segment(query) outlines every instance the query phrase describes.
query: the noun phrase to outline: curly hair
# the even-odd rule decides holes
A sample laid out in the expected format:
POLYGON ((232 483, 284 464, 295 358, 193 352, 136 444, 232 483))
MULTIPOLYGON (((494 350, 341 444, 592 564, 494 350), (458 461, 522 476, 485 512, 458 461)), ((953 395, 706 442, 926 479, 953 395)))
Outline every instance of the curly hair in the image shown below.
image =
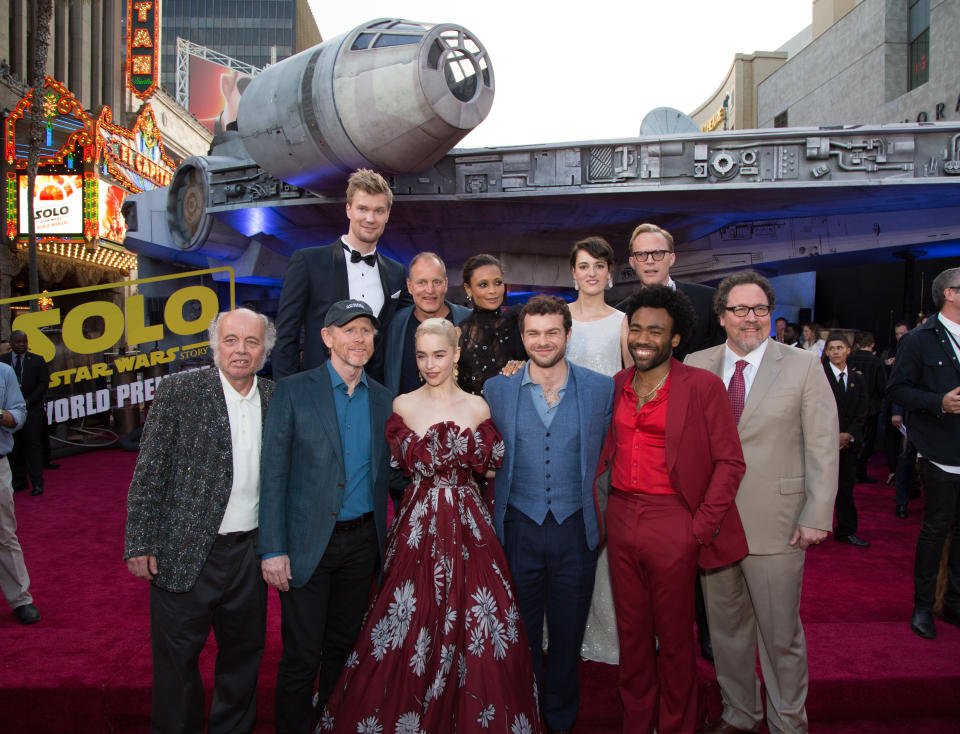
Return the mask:
POLYGON ((667 286, 658 284, 644 287, 635 292, 627 301, 625 305, 626 317, 629 324, 634 313, 641 308, 659 308, 667 311, 673 321, 672 334, 680 334, 681 340, 677 350, 682 348, 692 335, 696 322, 696 312, 689 298, 684 294, 667 286))
POLYGON ((722 316, 725 312, 729 295, 732 289, 740 285, 756 285, 762 289, 767 297, 771 311, 775 305, 775 292, 772 285, 767 278, 752 270, 745 270, 730 275, 720 283, 714 296, 713 305, 714 312, 718 316, 722 316))

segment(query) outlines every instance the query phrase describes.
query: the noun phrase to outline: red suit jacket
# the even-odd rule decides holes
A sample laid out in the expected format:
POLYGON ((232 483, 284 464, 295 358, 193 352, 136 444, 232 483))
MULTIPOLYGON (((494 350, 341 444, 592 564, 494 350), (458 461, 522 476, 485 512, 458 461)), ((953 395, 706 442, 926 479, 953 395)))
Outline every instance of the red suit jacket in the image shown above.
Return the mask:
MULTIPOLYGON (((697 563, 704 569, 722 567, 742 559, 749 552, 740 516, 734 502, 745 468, 738 432, 723 382, 709 371, 688 366, 672 358, 670 387, 666 423, 666 460, 672 486, 684 500, 692 515, 694 533, 701 544, 697 563)), ((616 443, 616 425, 612 423, 601 452, 595 487, 601 538, 606 536, 605 514, 616 443)), ((615 374, 614 411, 624 388, 632 380, 636 367, 630 367, 615 374)))

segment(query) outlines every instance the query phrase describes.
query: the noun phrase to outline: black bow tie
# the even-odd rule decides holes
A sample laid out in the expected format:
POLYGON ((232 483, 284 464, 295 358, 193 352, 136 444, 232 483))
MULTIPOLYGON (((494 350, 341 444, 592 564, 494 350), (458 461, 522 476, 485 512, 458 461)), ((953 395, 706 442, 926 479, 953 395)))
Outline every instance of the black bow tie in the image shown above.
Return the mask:
POLYGON ((375 252, 368 255, 362 255, 357 251, 352 249, 345 243, 343 243, 344 249, 350 253, 350 261, 353 263, 357 263, 361 261, 372 267, 376 265, 376 254, 375 252))

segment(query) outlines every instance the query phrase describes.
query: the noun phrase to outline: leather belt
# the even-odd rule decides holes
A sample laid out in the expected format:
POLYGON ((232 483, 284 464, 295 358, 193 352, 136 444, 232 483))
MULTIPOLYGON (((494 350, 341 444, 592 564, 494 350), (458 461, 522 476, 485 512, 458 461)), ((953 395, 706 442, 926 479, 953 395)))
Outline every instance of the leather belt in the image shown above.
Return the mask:
POLYGON ((375 514, 371 511, 357 518, 345 521, 339 521, 335 523, 335 532, 340 532, 351 531, 359 528, 373 520, 375 514))

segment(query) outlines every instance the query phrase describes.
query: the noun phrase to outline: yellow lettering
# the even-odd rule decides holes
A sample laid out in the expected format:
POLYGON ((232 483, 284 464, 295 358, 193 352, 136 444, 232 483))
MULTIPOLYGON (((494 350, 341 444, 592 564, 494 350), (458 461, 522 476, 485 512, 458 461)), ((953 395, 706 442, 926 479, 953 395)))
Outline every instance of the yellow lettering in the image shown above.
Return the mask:
POLYGON ((91 379, 91 374, 90 369, 86 366, 81 366, 77 368, 75 377, 74 378, 74 382, 78 382, 91 379))
POLYGON ((13 321, 11 331, 23 331, 27 336, 31 351, 43 357, 45 361, 50 362, 54 359, 56 351, 56 345, 40 330, 44 327, 60 324, 60 311, 58 307, 47 311, 26 312, 19 315, 13 321))
POLYGON ((147 354, 141 354, 143 353, 137 355, 135 360, 134 369, 139 369, 146 368, 150 366, 150 361, 147 354))
POLYGON ((126 337, 128 345, 132 346, 147 342, 163 340, 163 325, 146 326, 145 300, 143 295, 127 296, 125 308, 126 324, 126 337))
POLYGON ((167 299, 164 312, 164 320, 168 328, 174 333, 180 335, 192 335, 202 332, 219 310, 219 302, 216 292, 205 286, 189 286, 176 291, 167 299), (200 305, 200 314, 195 320, 187 321, 183 316, 183 308, 189 301, 197 301, 200 305))
POLYGON ((114 361, 114 365, 118 372, 123 373, 132 370, 134 367, 135 356, 117 356, 114 361))
POLYGON ((157 361, 162 364, 171 362, 176 359, 176 355, 179 351, 179 347, 171 347, 166 350, 164 357, 160 357, 157 361))
POLYGON ((81 354, 90 354, 109 349, 119 341, 124 331, 124 321, 123 314, 119 307, 111 302, 98 300, 81 304, 71 309, 64 319, 62 333, 64 344, 70 351, 81 354), (101 336, 91 339, 83 334, 83 324, 89 317, 102 316, 105 330, 101 336))
POLYGON ((55 372, 50 375, 50 380, 48 384, 49 388, 57 387, 63 384, 69 384, 71 374, 75 371, 72 369, 63 370, 55 372))
POLYGON ((94 379, 108 376, 114 374, 106 363, 95 363, 92 367, 92 376, 94 379))

